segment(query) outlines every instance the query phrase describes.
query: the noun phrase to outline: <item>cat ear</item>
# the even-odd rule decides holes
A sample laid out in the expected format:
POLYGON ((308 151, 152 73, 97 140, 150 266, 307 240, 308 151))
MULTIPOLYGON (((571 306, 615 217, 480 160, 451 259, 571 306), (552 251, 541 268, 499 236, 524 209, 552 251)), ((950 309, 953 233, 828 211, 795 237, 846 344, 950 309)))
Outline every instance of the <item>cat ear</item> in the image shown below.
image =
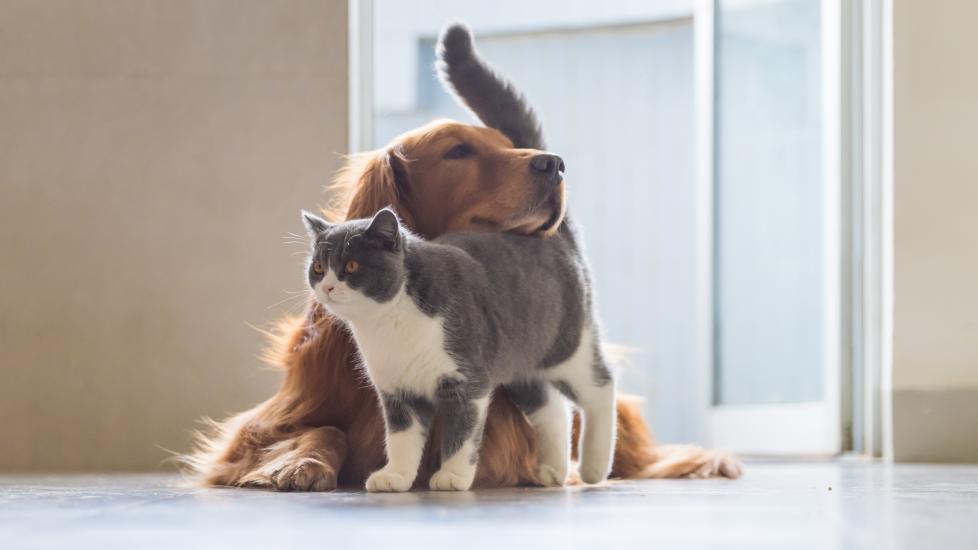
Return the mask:
POLYGON ((307 211, 303 210, 301 212, 303 222, 311 239, 315 240, 318 237, 328 231, 331 226, 327 221, 320 217, 307 211))
POLYGON ((401 236, 400 231, 400 223, 396 214, 392 209, 388 207, 376 212, 364 234, 366 238, 378 241, 387 249, 392 251, 397 250, 400 245, 401 236))

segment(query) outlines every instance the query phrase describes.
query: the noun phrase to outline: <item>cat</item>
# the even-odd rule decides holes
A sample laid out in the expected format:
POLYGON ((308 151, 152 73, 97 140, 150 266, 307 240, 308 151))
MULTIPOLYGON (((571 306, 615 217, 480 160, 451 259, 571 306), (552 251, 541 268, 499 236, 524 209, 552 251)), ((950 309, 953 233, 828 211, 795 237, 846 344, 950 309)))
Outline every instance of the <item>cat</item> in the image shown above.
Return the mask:
POLYGON ((444 423, 440 468, 428 481, 432 490, 469 490, 473 483, 487 407, 493 390, 502 385, 534 426, 540 450, 539 481, 546 486, 565 485, 570 464, 570 422, 566 398, 581 407, 584 422, 579 473, 585 483, 599 483, 608 476, 613 456, 616 430, 615 379, 603 356, 587 270, 568 220, 554 237, 544 238, 489 232, 453 233, 427 242, 409 232, 390 208, 384 208, 372 218, 333 224, 309 212, 301 213, 312 244, 307 268, 308 280, 318 302, 347 325, 358 346, 367 375, 378 393, 385 418, 388 462, 365 482, 367 491, 409 491, 414 484, 433 417, 438 415, 444 423))

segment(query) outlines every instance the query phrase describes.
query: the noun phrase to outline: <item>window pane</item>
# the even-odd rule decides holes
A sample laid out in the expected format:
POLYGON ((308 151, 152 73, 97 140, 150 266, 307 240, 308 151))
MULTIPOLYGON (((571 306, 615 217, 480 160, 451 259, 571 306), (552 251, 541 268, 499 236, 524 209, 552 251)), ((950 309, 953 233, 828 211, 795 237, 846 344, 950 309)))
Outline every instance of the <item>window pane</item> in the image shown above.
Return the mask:
POLYGON ((375 11, 375 142, 380 146, 401 132, 441 116, 472 123, 472 118, 442 91, 432 72, 433 42, 439 23, 449 17, 467 21, 477 33, 479 51, 524 91, 541 117, 550 149, 565 159, 571 214, 583 230, 607 340, 633 348, 631 366, 623 370, 622 389, 648 397, 649 415, 661 437, 673 440, 696 439, 702 379, 697 372, 694 226, 692 1, 598 3, 589 1, 543 0, 532 2, 408 2, 381 0, 375 11))
POLYGON ((826 205, 822 201, 821 139, 820 16, 818 0, 719 1, 715 55, 717 64, 715 229, 716 309, 715 402, 724 404, 791 403, 822 399, 823 350, 822 297, 822 231, 826 205))

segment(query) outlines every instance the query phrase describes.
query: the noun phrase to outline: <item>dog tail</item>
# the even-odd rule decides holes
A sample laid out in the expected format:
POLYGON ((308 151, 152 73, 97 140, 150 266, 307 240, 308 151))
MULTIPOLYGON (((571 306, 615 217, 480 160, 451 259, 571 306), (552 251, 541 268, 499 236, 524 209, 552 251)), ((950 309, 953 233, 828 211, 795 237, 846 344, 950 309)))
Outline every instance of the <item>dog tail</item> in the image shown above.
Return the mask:
MULTIPOLYGON (((652 437, 650 429, 642 416, 640 398, 619 394, 617 401, 617 442, 612 477, 628 479, 675 478, 689 477, 694 478, 724 477, 734 479, 741 477, 743 466, 737 457, 723 450, 703 448, 697 445, 683 444, 659 444, 652 437)), ((575 417, 575 430, 579 426, 575 417)))
POLYGON ((464 24, 455 22, 445 26, 438 40, 436 68, 443 84, 487 126, 499 130, 513 141, 517 148, 546 149, 541 126, 534 111, 520 91, 508 80, 494 71, 479 55, 475 48, 471 31, 464 24))

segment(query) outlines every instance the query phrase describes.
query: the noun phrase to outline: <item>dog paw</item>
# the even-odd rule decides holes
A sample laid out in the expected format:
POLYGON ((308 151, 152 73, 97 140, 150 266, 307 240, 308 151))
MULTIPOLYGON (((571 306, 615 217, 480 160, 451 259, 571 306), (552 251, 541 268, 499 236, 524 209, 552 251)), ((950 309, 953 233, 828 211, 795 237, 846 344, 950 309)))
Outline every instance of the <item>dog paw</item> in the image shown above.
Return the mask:
POLYGON ((695 479, 705 479, 717 477, 726 477, 732 479, 738 479, 742 474, 743 470, 743 466, 738 458, 725 451, 719 450, 710 451, 707 459, 703 464, 686 474, 684 477, 695 479))
POLYGON ((566 485, 573 486, 579 486, 583 484, 583 482, 578 471, 576 469, 572 469, 567 476, 566 485))
POLYGON ((404 473, 382 469, 369 476, 366 482, 366 490, 369 492, 405 492, 410 490, 413 484, 414 478, 404 473))
POLYGON ((737 457, 725 451, 717 451, 715 456, 709 465, 709 471, 704 477, 713 477, 720 476, 735 479, 739 478, 743 472, 743 465, 737 457))
POLYGON ((474 477, 474 472, 471 474, 462 474, 452 471, 440 470, 431 476, 429 483, 430 490, 443 491, 466 491, 470 489, 473 483, 474 477))
POLYGON ((537 477, 540 484, 546 487, 561 486, 565 485, 568 477, 566 467, 563 469, 556 468, 547 464, 540 464, 537 473, 537 477))
POLYGON ((249 489, 255 489, 278 490, 278 489, 270 479, 252 475, 240 480, 237 484, 238 487, 249 489))
POLYGON ((316 459, 308 458, 303 458, 284 467, 273 475, 273 482, 276 488, 281 491, 330 491, 335 489, 337 485, 337 476, 334 470, 316 459))
POLYGON ((743 464, 737 457, 730 455, 725 455, 719 462, 717 470, 719 474, 731 479, 738 479, 743 473, 743 464))

